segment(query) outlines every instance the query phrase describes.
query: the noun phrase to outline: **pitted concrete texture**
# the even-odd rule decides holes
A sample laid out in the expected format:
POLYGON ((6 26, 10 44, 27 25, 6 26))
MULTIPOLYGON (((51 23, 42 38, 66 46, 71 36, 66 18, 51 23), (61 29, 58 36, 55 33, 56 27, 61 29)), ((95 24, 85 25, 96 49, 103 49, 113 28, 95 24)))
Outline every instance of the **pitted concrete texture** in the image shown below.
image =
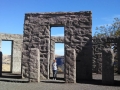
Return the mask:
POLYGON ((64 43, 64 37, 56 36, 58 37, 53 36, 52 35, 51 40, 54 40, 55 43, 64 43))
POLYGON ((102 83, 105 84, 114 84, 114 55, 112 54, 114 54, 112 50, 110 49, 112 48, 105 48, 104 50, 103 48, 102 55, 102 83))
POLYGON ((54 73, 53 72, 52 69, 52 65, 53 61, 55 58, 55 42, 52 38, 51 40, 50 53, 50 74, 54 73))
POLYGON ((27 62, 29 58, 26 53, 28 52, 30 48, 37 48, 39 49, 41 53, 40 55, 41 63, 40 67, 41 75, 41 80, 42 78, 46 79, 49 78, 49 68, 50 50, 50 27, 55 26, 64 26, 65 30, 64 39, 65 49, 70 48, 71 48, 75 49, 77 58, 76 57, 78 63, 77 68, 78 69, 76 75, 77 73, 77 79, 92 79, 92 35, 91 31, 92 21, 91 11, 85 11, 81 12, 64 12, 46 13, 29 13, 25 14, 24 30, 23 41, 23 51, 24 53, 22 54, 23 58, 22 60, 24 64, 23 65, 23 70, 25 71, 23 75, 27 76, 28 75, 28 71, 26 67, 28 63, 27 62), (84 53, 84 55, 81 54, 84 53))
POLYGON ((94 44, 92 45, 93 51, 93 55, 92 60, 93 66, 92 64, 93 68, 92 66, 92 72, 94 73, 101 74, 102 72, 102 52, 104 45, 102 44, 94 44))
MULTIPOLYGON (((21 55, 22 51, 23 39, 23 35, 18 34, 14 34, 0 33, 0 49, 1 47, 1 43, 2 39, 4 41, 12 41, 12 46, 14 46, 10 49, 12 49, 12 56, 11 54, 12 58, 12 65, 11 63, 12 67, 11 69, 12 73, 21 73, 21 55)), ((51 42, 53 37, 55 39, 53 40, 60 42, 62 38, 63 41, 63 37, 55 37, 51 36, 51 42)), ((52 61, 55 57, 54 56, 54 51, 55 53, 54 49, 51 49, 51 53, 52 61)))
MULTIPOLYGON (((29 68, 28 64, 29 60, 29 51, 27 50, 23 50, 22 54, 24 54, 22 57, 22 78, 26 78, 24 77, 29 78, 29 68), (28 74, 25 73, 26 71, 27 73, 28 74), (24 61, 24 59, 25 59, 25 60, 24 61)), ((24 42, 24 44, 25 44, 25 43, 24 42)))
POLYGON ((40 54, 39 49, 35 48, 31 48, 30 53, 29 67, 29 71, 30 69, 29 73, 30 77, 29 78, 29 82, 40 82, 40 54))
POLYGON ((65 54, 65 76, 64 74, 65 78, 65 82, 68 83, 76 83, 76 53, 74 49, 66 49, 65 54))
POLYGON ((0 50, 0 78, 2 75, 2 52, 0 50))
MULTIPOLYGON (((108 37, 98 38, 94 37, 93 39, 92 37, 92 46, 93 50, 92 48, 93 53, 92 51, 93 55, 92 60, 93 64, 92 67, 93 65, 92 71, 93 73, 102 74, 102 52, 103 48, 109 48, 111 47, 106 44, 107 43, 117 43, 118 44, 120 40, 120 38, 118 37, 108 37)), ((120 64, 118 64, 118 70, 119 72, 120 68, 119 70, 120 67, 120 64)), ((119 54, 119 50, 120 50, 119 47, 120 46, 120 45, 116 46, 119 48, 116 49, 119 49, 118 51, 119 54)), ((119 63, 120 60, 118 60, 118 63, 119 63)))
MULTIPOLYGON (((92 44, 93 42, 93 54, 92 61, 93 59, 92 63, 93 61, 93 67, 92 69, 94 73, 102 73, 102 50, 104 46, 103 44, 104 42, 108 42, 112 43, 113 42, 118 43, 117 48, 118 46, 118 51, 117 49, 118 54, 118 59, 119 59, 119 57, 120 56, 119 53, 120 49, 119 51, 119 46, 120 46, 118 42, 119 42, 119 38, 117 37, 110 37, 108 38, 95 38, 91 39, 93 40, 92 44)), ((0 36, 2 40, 7 40, 5 41, 9 40, 8 41, 10 40, 13 41, 14 44, 14 40, 18 40, 20 42, 16 42, 19 43, 20 43, 20 44, 17 44, 15 43, 15 46, 18 46, 14 49, 11 50, 16 53, 15 54, 15 55, 18 54, 20 55, 14 56, 17 58, 12 57, 13 61, 12 63, 13 67, 12 68, 12 72, 16 73, 20 72, 19 73, 21 72, 21 68, 17 68, 21 66, 21 56, 19 51, 21 51, 20 49, 17 53, 17 50, 15 49, 19 49, 20 45, 22 43, 24 42, 22 42, 23 38, 23 35, 15 34, 11 34, 1 33, 0 36)), ((64 42, 64 37, 57 37, 51 36, 51 41, 55 40, 53 41, 57 43, 62 42, 60 43, 64 42)), ((53 54, 54 49, 51 49, 51 56, 53 56, 54 52, 53 54)), ((118 63, 118 73, 119 71, 120 73, 119 69, 120 71, 119 67, 120 69, 120 64, 119 64, 118 63)), ((120 63, 120 61, 120 60, 117 60, 119 61, 117 62, 120 63)), ((51 48, 53 46, 52 44, 51 48)), ((1 45, 0 46, 1 49, 1 45)), ((1 44, 1 41, 0 43, 1 44)))
MULTIPOLYGON (((11 54, 12 58, 12 73, 21 73, 21 59, 22 45, 23 41, 22 43, 23 37, 23 35, 15 34, 9 34, 1 33, 0 35, 0 43, 2 42, 1 41, 12 41, 12 56, 11 54)), ((0 49, 1 47, 1 43, 0 45, 0 49)))
POLYGON ((4 33, 0 33, 0 39, 3 40, 12 40, 10 41, 17 39, 15 40, 19 39, 23 39, 23 35, 17 34, 12 34, 4 33))
POLYGON ((2 39, 0 39, 0 52, 1 50, 1 45, 2 39))

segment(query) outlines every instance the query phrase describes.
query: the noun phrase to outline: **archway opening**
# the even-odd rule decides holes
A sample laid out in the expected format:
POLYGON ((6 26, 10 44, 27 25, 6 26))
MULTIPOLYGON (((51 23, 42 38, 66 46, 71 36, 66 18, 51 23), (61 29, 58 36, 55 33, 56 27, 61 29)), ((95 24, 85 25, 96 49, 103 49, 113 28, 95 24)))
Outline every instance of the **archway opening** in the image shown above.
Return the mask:
POLYGON ((64 43, 55 43, 55 58, 57 62, 57 79, 60 80, 64 80, 64 59, 65 61, 64 56, 64 43))
POLYGON ((1 48, 2 54, 2 72, 5 73, 3 72, 7 73, 8 71, 8 73, 12 72, 12 41, 10 41, 2 40, 1 48))
POLYGON ((51 38, 50 47, 51 45, 50 50, 50 57, 49 66, 49 70, 50 72, 49 73, 50 79, 53 79, 53 71, 52 64, 54 59, 56 59, 57 65, 57 80, 64 80, 64 41, 63 43, 60 39, 59 41, 59 36, 61 39, 61 36, 64 40, 64 27, 62 26, 63 27, 59 26, 61 27, 51 27, 51 36, 50 40, 51 38))

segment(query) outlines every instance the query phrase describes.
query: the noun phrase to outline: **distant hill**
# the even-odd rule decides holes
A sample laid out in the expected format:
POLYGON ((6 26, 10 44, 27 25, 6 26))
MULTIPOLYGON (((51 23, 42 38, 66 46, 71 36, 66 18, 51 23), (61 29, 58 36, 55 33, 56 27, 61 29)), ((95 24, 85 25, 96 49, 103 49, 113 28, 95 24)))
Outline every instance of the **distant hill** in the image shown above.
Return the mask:
POLYGON ((62 55, 55 55, 55 58, 61 57, 65 57, 62 55))
POLYGON ((3 55, 2 58, 2 63, 5 64, 10 64, 11 59, 11 55, 3 55))
POLYGON ((64 56, 58 55, 56 55, 55 59, 57 60, 58 70, 58 72, 64 72, 64 56))

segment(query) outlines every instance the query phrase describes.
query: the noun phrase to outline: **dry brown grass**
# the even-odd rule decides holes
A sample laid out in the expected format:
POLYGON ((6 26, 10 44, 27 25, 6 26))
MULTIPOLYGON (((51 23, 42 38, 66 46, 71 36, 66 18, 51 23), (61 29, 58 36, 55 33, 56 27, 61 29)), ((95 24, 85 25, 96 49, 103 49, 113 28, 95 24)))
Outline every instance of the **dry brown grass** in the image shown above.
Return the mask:
POLYGON ((2 66, 2 71, 10 71, 11 56, 9 55, 3 55, 2 66))
POLYGON ((10 64, 2 64, 2 71, 10 71, 10 64))

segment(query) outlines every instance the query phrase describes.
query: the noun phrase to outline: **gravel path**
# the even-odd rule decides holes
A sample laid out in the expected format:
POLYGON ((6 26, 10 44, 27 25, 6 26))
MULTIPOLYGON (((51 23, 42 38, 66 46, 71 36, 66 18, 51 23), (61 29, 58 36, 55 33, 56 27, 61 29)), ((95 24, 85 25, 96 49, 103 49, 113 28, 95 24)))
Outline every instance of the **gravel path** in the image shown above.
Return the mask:
MULTIPOLYGON (((55 80, 57 81, 52 80, 48 80, 42 81, 39 83, 27 83, 15 82, 15 79, 10 79, 9 77, 9 80, 5 78, 0 78, 0 90, 120 90, 120 84, 119 84, 115 86, 108 86, 100 85, 98 81, 101 80, 101 75, 93 75, 93 79, 97 80, 92 83, 88 82, 77 83, 73 84, 69 83, 68 85, 68 83, 64 83, 64 81, 60 80, 55 80), (8 82, 9 81, 11 82, 8 82)), ((115 79, 115 80, 119 81, 117 82, 120 83, 120 76, 117 76, 116 74, 115 79)), ((19 80, 17 79, 16 79, 17 81, 19 80)))

